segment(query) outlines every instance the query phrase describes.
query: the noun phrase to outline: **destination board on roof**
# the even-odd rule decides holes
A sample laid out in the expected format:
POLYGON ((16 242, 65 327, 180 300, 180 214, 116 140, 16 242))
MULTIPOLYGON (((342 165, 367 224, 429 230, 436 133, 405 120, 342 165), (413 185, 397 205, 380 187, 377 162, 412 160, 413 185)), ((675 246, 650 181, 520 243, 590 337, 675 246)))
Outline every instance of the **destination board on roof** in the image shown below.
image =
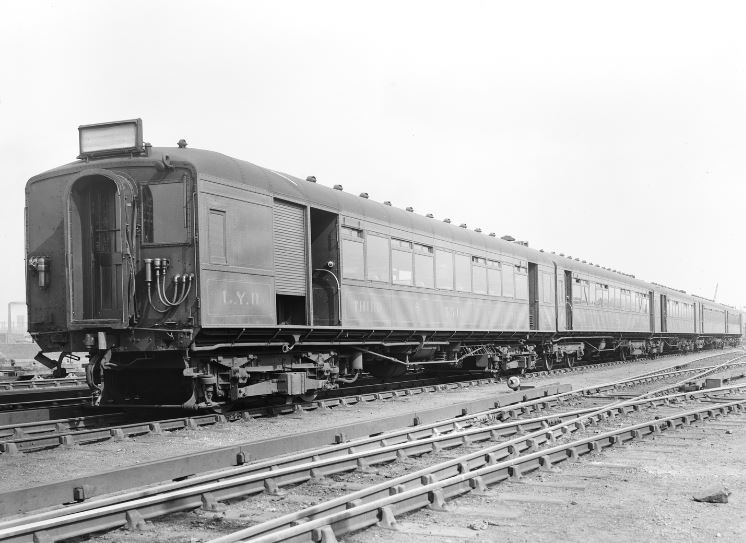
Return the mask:
POLYGON ((141 152, 143 148, 142 123, 140 119, 130 120, 79 126, 80 158, 101 155, 136 152, 141 152))

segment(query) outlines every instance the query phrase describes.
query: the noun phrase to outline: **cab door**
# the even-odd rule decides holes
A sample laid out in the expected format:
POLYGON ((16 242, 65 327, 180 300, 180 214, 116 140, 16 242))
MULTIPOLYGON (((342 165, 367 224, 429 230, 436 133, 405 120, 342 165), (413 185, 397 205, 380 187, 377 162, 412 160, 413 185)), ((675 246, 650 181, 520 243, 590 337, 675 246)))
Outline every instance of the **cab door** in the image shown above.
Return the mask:
POLYGON ((107 170, 98 170, 86 173, 72 182, 67 193, 66 242, 66 262, 68 285, 69 323, 84 321, 104 321, 107 325, 122 326, 127 325, 129 313, 127 283, 131 263, 125 248, 132 245, 126 234, 133 231, 126 210, 131 209, 133 200, 133 187, 127 179, 107 170))

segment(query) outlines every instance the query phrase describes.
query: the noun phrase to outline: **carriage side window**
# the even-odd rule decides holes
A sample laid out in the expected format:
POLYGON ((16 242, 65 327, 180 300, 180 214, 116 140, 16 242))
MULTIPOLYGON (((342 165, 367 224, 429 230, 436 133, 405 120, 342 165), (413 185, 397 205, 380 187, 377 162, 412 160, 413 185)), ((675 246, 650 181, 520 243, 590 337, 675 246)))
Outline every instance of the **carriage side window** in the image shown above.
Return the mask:
POLYGON ((603 285, 598 284, 594 284, 595 294, 595 299, 594 303, 598 306, 602 306, 603 304, 603 285))
POLYGON ((438 289, 453 290, 454 276, 453 254, 449 251, 437 249, 435 251, 436 279, 436 286, 438 289))
POLYGON ((414 243, 414 260, 415 272, 414 277, 416 287, 434 288, 435 279, 434 276, 433 248, 422 244, 414 243))
POLYGON ((466 292, 471 291, 471 259, 469 256, 461 254, 455 254, 455 280, 456 290, 459 291, 466 292))
POLYGON ((506 264, 502 266, 502 295, 506 297, 515 298, 515 290, 514 271, 515 267, 511 264, 506 264))
POLYGON ((582 280, 581 282, 582 288, 582 302, 586 304, 590 304, 590 282, 586 280, 582 280))
POLYGON ((188 235, 186 216, 187 198, 184 182, 169 182, 142 186, 142 242, 147 243, 185 243, 188 235))
POLYGON ((500 262, 491 260, 487 260, 487 274, 489 295, 502 296, 502 275, 500 262))
POLYGON ((613 305, 616 309, 620 309, 621 307, 621 298, 620 289, 614 286, 613 291, 613 296, 614 298, 613 305))
POLYGON ((371 234, 367 234, 367 257, 366 261, 367 269, 367 279, 373 281, 389 282, 390 266, 390 255, 389 242, 388 238, 383 237, 371 234))
POLYGON ((487 294, 488 292, 487 262, 485 258, 473 256, 472 259, 472 278, 473 292, 481 294, 487 294))
POLYGON ((364 257, 363 234, 362 230, 343 226, 341 227, 342 241, 342 274, 344 278, 353 279, 364 279, 364 257))
POLYGON ((632 307, 631 302, 631 292, 625 289, 621 289, 621 309, 627 310, 631 310, 632 307))
POLYGON ((392 266, 392 279, 394 284, 405 285, 413 285, 413 264, 412 243, 407 241, 392 238, 391 242, 392 266))
POLYGON ((515 266, 515 274, 514 278, 515 282, 515 296, 517 299, 528 300, 528 269, 526 264, 519 264, 515 266))

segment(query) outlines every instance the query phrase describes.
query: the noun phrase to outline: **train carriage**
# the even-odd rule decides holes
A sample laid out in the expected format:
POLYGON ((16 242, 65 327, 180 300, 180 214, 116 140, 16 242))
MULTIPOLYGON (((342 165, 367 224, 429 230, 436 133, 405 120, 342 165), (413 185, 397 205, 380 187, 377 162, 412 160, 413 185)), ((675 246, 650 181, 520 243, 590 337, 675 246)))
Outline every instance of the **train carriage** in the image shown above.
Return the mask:
POLYGON ((143 142, 140 120, 80 127, 81 151, 78 161, 31 178, 26 189, 27 294, 30 332, 43 349, 39 359, 54 366, 45 353, 89 352, 88 379, 103 402, 203 406, 266 395, 299 396, 355 380, 363 369, 385 379, 414 368, 442 371, 454 368, 503 373, 613 356, 646 355, 733 343, 742 331, 739 311, 594 265, 552 254, 426 216, 330 188, 209 151, 186 148, 155 148, 143 142))

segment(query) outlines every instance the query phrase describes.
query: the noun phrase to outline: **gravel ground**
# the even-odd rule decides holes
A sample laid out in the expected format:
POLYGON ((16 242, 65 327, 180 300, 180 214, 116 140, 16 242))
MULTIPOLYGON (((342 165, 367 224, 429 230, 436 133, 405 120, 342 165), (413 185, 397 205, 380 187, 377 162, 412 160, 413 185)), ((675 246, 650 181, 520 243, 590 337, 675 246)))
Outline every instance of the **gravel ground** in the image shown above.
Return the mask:
MULTIPOLYGON (((426 408, 437 407, 478 398, 492 398, 509 391, 504 382, 495 384, 406 397, 391 401, 378 401, 346 408, 306 413, 302 416, 283 416, 255 420, 248 422, 239 421, 222 425, 174 432, 158 436, 146 436, 73 447, 69 449, 57 448, 21 456, 0 455, 0 492, 92 474, 111 469, 198 451, 285 435, 289 435, 398 414, 405 410, 415 412, 426 408)), ((525 380, 525 384, 536 386, 557 382, 571 384, 573 389, 634 376, 642 373, 683 363, 700 358, 701 353, 659 359, 652 361, 642 361, 595 371, 548 376, 543 378, 525 380)))

